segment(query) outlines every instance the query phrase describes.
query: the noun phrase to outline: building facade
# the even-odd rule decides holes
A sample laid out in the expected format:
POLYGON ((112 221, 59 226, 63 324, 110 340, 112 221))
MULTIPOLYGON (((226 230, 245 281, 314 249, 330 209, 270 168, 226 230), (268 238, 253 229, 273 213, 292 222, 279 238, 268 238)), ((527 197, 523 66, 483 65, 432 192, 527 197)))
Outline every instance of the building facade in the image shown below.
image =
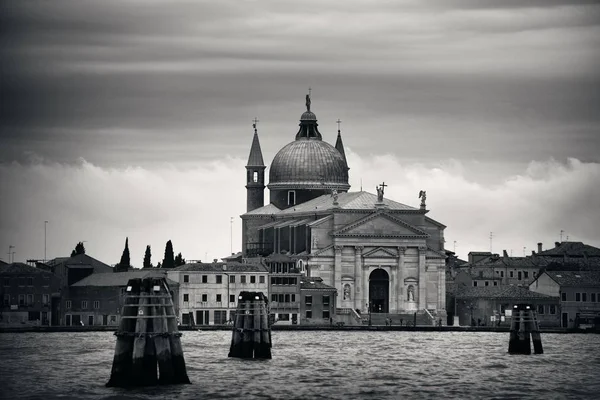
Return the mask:
POLYGON ((235 319, 238 297, 242 291, 261 292, 268 294, 268 270, 264 265, 251 263, 227 262, 215 262, 211 263, 189 263, 168 271, 168 277, 179 284, 180 325, 220 325, 232 323, 235 319))
POLYGON ((321 278, 305 277, 301 278, 300 294, 301 311, 300 318, 300 325, 332 325, 336 320, 336 299, 337 293, 336 289, 328 285, 324 284, 321 278))
MULTIPOLYGON (((422 204, 415 208, 384 197, 385 184, 377 186, 377 195, 365 191, 349 192, 348 171, 340 130, 335 146, 325 143, 319 130, 316 116, 310 109, 311 98, 307 97, 307 111, 302 114, 295 140, 283 147, 274 158, 269 170, 270 204, 262 205, 257 199, 257 186, 250 181, 265 182, 263 165, 247 165, 248 210, 242 215, 243 257, 269 256, 273 254, 285 254, 303 260, 312 277, 320 277, 325 284, 337 289, 336 306, 339 310, 348 309, 377 313, 429 312, 445 320, 445 278, 444 225, 428 217, 425 192, 418 193, 422 204)), ((262 160, 257 135, 256 129, 249 160, 262 160)))

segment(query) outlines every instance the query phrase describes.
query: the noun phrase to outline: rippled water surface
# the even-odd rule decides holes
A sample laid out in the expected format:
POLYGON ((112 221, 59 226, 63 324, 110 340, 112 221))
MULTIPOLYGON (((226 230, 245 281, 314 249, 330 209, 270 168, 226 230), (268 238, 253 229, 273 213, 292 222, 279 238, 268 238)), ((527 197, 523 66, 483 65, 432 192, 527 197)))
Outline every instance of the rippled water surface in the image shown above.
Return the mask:
POLYGON ((116 339, 111 332, 93 333, 50 333, 0 334, 0 394, 2 398, 145 399, 201 398, 206 399, 232 398, 249 399, 322 399, 466 398, 524 399, 600 398, 600 335, 570 335, 542 334, 545 355, 511 356, 507 354, 508 333, 434 332, 273 332, 273 359, 266 361, 239 360, 227 358, 231 336, 231 332, 184 332, 182 340, 189 377, 194 384, 136 389, 105 388, 109 378, 116 339))

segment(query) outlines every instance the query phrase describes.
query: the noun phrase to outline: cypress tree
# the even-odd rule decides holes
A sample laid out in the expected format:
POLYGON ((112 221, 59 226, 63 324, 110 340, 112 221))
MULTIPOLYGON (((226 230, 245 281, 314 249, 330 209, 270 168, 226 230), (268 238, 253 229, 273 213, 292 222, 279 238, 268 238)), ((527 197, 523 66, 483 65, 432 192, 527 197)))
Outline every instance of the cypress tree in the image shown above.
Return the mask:
POLYGON ((166 244, 164 258, 162 264, 162 268, 174 268, 174 253, 172 244, 171 240, 168 240, 166 244))
POLYGON ((125 247, 122 254, 120 262, 117 264, 117 268, 119 272, 123 271, 123 272, 127 271, 130 266, 130 254, 128 246, 128 238, 126 238, 125 247))
POLYGON ((72 257, 73 257, 80 254, 85 254, 85 248, 83 242, 78 242, 74 250, 72 251, 71 256, 72 257))
POLYGON ((153 266, 151 262, 151 249, 150 245, 147 245, 145 252, 143 264, 143 268, 152 268, 153 266))
POLYGON ((174 266, 177 267, 185 264, 186 262, 182 255, 181 251, 176 257, 174 261, 174 266))

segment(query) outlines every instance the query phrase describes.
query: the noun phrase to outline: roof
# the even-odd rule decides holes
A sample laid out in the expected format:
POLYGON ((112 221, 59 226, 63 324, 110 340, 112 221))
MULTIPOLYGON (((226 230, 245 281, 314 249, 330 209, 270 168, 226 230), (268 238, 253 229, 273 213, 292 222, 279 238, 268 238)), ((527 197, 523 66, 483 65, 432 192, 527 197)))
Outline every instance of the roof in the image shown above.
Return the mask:
POLYGON ((265 266, 258 264, 254 264, 235 262, 218 262, 216 263, 188 263, 182 266, 175 268, 169 270, 172 271, 204 272, 218 272, 222 273, 233 272, 255 272, 259 273, 268 272, 265 266))
POLYGON ((248 212, 243 215, 268 215, 275 214, 281 211, 281 210, 271 203, 267 205, 253 210, 248 212))
POLYGON ((264 166, 264 163, 261 149, 257 132, 255 127, 253 139, 249 156, 247 166, 260 167, 264 166))
POLYGON ((45 264, 49 266, 54 267, 62 264, 69 268, 84 267, 88 267, 94 268, 95 271, 99 272, 108 271, 112 270, 112 267, 86 254, 79 254, 72 257, 59 257, 52 260, 47 261, 45 264))
POLYGON ((4 263, 0 264, 0 274, 14 275, 21 274, 41 274, 52 275, 52 273, 26 264, 24 263, 16 262, 10 264, 4 263))
POLYGON ((587 286, 600 287, 600 271, 545 271, 551 278, 561 286, 576 286, 574 287, 587 286))
POLYGON ((456 287, 456 298, 485 298, 517 300, 538 299, 556 299, 557 297, 550 296, 540 293, 534 292, 522 287, 507 285, 503 286, 495 286, 473 287, 456 287))
POLYGON ((566 242, 557 242, 555 247, 538 253, 538 255, 543 256, 563 256, 565 255, 573 257, 583 257, 584 255, 588 257, 600 257, 600 248, 585 244, 582 242, 566 242))
MULTIPOLYGON (((102 287, 111 287, 126 286, 130 279, 142 279, 151 277, 166 278, 166 270, 162 269, 155 269, 149 268, 135 271, 119 272, 94 273, 71 285, 71 287, 85 287, 89 286, 102 287)), ((167 280, 168 285, 178 285, 178 283, 168 279, 167 280)))
POLYGON ((332 291, 337 291, 334 287, 327 285, 323 283, 321 278, 305 277, 301 279, 300 286, 301 290, 311 290, 332 291))

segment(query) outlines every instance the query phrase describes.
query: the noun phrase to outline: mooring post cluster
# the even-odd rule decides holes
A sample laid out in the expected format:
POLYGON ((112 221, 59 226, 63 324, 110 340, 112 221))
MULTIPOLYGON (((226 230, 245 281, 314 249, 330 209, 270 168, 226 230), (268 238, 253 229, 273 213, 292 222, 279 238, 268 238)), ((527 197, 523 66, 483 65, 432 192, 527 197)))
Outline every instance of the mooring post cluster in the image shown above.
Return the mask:
POLYGON ((240 358, 271 359, 271 332, 269 324, 269 318, 266 298, 262 292, 241 292, 238 298, 238 306, 237 306, 230 350, 228 356, 240 358))
POLYGON ((536 314, 531 305, 525 304, 519 304, 513 306, 512 315, 512 319, 510 331, 509 348, 508 350, 509 354, 531 354, 531 342, 533 340, 534 354, 543 354, 543 350, 539 328, 536 314))
POLYGON ((125 387, 136 386, 147 386, 161 384, 173 384, 190 383, 187 373, 180 339, 181 335, 178 331, 176 316, 171 295, 166 280, 162 278, 153 277, 141 279, 133 279, 128 282, 119 329, 115 333, 117 340, 111 375, 107 386, 125 387))

